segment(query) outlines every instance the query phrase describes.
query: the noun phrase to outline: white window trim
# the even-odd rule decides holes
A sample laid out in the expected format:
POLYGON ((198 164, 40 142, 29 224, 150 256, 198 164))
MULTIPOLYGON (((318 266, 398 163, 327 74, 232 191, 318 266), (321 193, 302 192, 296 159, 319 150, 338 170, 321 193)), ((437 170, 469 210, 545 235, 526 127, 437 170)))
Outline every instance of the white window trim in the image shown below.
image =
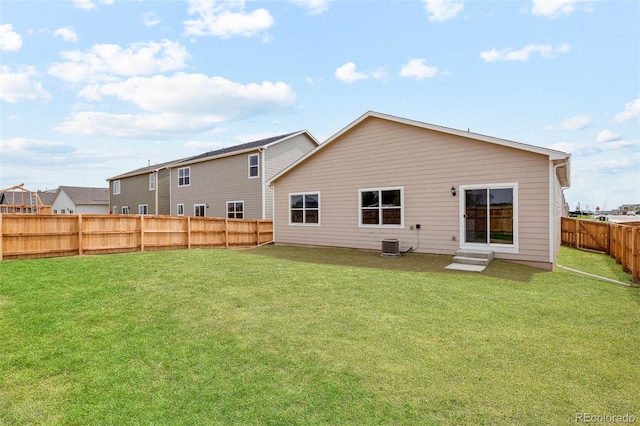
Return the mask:
MULTIPOLYGON (((305 192, 293 192, 288 194, 288 218, 290 226, 321 226, 321 191, 307 191, 305 192), (305 195, 310 195, 312 194, 318 196, 318 223, 308 223, 304 222, 306 219, 306 215, 303 214, 303 222, 301 223, 291 221, 291 196, 298 195, 303 195, 303 199, 305 195)), ((306 211, 306 207, 302 208, 303 213, 306 211)))
MULTIPOLYGON (((242 203, 242 205, 243 211, 242 209, 243 217, 244 220, 245 216, 245 204, 244 200, 238 200, 236 201, 227 201, 226 204, 225 217, 229 218, 228 217, 229 211, 229 204, 242 203)), ((235 206, 234 208, 234 214, 235 212, 235 206)))
POLYGON ((156 176, 154 172, 153 171, 150 175, 149 173, 149 189, 150 191, 154 191, 156 186, 156 180, 155 178, 156 176))
POLYGON ((149 208, 148 209, 148 204, 141 204, 139 205, 138 206, 138 214, 148 214, 149 208), (144 208, 146 209, 146 213, 142 213, 141 211, 143 207, 144 208))
POLYGON ((207 208, 205 203, 200 203, 198 204, 194 204, 194 208, 193 212, 194 218, 196 215, 196 209, 199 207, 203 207, 204 215, 199 217, 206 217, 207 213, 207 208))
POLYGON ((122 214, 129 214, 130 214, 130 210, 128 206, 122 206, 122 214), (125 209, 126 209, 126 213, 125 213, 125 209))
POLYGON ((120 180, 114 180, 113 183, 112 190, 113 188, 113 195, 119 195, 121 191, 121 187, 120 180))
POLYGON ((112 206, 112 211, 111 209, 112 214, 118 214, 118 210, 117 205, 113 205, 115 206, 112 206))
POLYGON ((358 223, 359 227, 364 228, 389 229, 393 229, 404 228, 405 203, 404 196, 404 186, 392 186, 390 187, 384 187, 364 188, 358 189, 358 202, 357 209, 358 223), (391 190, 400 190, 401 215, 400 219, 401 223, 398 225, 392 225, 376 224, 378 225, 364 224, 362 222, 362 192, 379 191, 389 191, 391 190))
POLYGON ((182 203, 178 203, 176 206, 176 212, 178 216, 184 216, 184 204, 182 203), (180 208, 182 208, 182 212, 180 212, 180 208))
POLYGON ((191 178, 190 167, 183 167, 177 169, 177 186, 179 187, 183 187, 190 186, 191 180, 191 178), (180 170, 186 170, 184 169, 188 170, 189 178, 189 183, 187 184, 180 184, 180 170))
POLYGON ((482 249, 491 250, 498 253, 508 253, 515 254, 519 253, 519 229, 518 182, 511 182, 507 183, 476 184, 468 185, 459 185, 459 240, 461 249, 482 249), (466 226, 465 221, 465 190, 492 189, 506 189, 513 188, 513 244, 477 243, 465 243, 465 230, 466 226))
POLYGON ((254 179, 259 178, 261 174, 260 171, 260 155, 258 154, 249 154, 247 158, 248 158, 248 178, 250 179, 254 179), (257 175, 253 176, 251 174, 252 165, 251 164, 251 158, 256 156, 258 164, 252 167, 255 167, 257 171, 257 175))

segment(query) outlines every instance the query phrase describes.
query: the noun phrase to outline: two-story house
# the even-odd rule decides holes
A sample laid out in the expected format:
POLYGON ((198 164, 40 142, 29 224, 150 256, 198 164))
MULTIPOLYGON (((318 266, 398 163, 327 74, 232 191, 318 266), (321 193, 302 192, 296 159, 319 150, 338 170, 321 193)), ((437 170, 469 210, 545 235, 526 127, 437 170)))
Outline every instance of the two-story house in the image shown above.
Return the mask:
POLYGON ((141 168, 116 176, 107 179, 109 186, 109 212, 113 214, 151 214, 166 215, 170 214, 170 187, 169 183, 170 173, 168 166, 175 161, 171 161, 141 168))
POLYGON ((172 163, 170 169, 171 215, 219 217, 250 219, 271 219, 273 210, 273 192, 267 183, 269 179, 319 145, 318 141, 308 131, 299 131, 209 152, 172 163))
POLYGON ((194 156, 141 168, 109 178, 109 211, 113 214, 143 214, 201 216, 237 218, 268 219, 272 218, 272 189, 265 183, 277 173, 320 144, 308 131, 299 131, 204 153, 194 156))

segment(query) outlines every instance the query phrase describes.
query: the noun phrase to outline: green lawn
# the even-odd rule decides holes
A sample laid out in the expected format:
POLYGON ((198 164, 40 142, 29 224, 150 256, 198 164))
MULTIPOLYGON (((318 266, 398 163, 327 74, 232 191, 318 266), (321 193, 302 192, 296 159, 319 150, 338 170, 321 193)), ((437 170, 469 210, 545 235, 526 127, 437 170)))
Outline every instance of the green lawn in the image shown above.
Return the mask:
MULTIPOLYGON (((346 425, 574 424, 576 413, 599 415, 634 415, 640 420, 640 290, 600 281, 560 270, 552 273, 495 260, 484 274, 443 271, 452 257, 411 254, 398 258, 382 258, 377 252, 266 246, 252 250, 192 250, 0 262, 0 425, 106 425, 317 424, 346 425)), ((596 269, 590 254, 562 248, 562 264, 574 268, 582 262, 596 269)))

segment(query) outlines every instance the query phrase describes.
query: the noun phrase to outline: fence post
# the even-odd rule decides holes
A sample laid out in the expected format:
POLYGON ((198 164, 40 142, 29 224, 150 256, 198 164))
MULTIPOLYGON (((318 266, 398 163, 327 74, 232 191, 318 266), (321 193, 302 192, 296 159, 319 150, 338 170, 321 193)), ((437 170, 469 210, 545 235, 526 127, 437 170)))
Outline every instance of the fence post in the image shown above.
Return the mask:
POLYGON ((78 214, 78 255, 83 255, 83 219, 81 214, 78 214))
POLYGON ((574 221, 575 240, 575 248, 579 249, 579 221, 580 220, 576 219, 574 221))
POLYGON ((633 286, 638 286, 638 282, 640 281, 640 265, 638 255, 638 249, 639 251, 638 242, 638 237, 637 228, 633 226, 632 231, 631 256, 631 267, 632 281, 636 284, 633 286))
POLYGON ((188 239, 187 243, 188 249, 191 249, 191 223, 190 216, 187 216, 187 239, 188 239))
POLYGON ((144 228, 144 215, 140 215, 140 251, 143 252, 144 252, 144 233, 145 235, 144 228))
POLYGON ((2 221, 3 215, 4 214, 0 213, 0 261, 4 260, 3 259, 3 229, 2 231, 3 227, 2 221))
POLYGON ((228 217, 225 217, 225 223, 224 221, 225 227, 225 248, 228 248, 229 246, 229 230, 228 217))
POLYGON ((260 221, 258 220, 256 220, 256 242, 255 244, 256 246, 260 244, 260 221))

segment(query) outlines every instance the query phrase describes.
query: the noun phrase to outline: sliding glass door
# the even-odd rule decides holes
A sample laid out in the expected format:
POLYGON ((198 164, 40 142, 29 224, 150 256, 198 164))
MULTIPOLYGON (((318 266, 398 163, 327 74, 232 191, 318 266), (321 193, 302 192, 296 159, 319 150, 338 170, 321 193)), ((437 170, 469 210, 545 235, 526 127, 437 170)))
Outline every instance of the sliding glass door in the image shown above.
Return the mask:
POLYGON ((516 186, 500 187, 489 186, 491 187, 476 187, 462 188, 464 200, 463 216, 464 230, 464 243, 513 246, 515 241, 514 225, 516 221, 515 213, 516 186))

